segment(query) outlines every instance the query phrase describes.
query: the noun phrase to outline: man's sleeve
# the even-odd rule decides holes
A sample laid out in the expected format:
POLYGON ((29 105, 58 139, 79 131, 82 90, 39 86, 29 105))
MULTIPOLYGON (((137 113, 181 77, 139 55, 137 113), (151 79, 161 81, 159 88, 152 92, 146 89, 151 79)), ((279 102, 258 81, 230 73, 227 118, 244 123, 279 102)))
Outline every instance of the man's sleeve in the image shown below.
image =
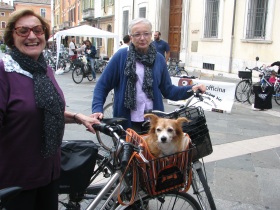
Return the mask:
POLYGON ((170 51, 170 47, 168 43, 166 41, 166 52, 169 52, 170 51))

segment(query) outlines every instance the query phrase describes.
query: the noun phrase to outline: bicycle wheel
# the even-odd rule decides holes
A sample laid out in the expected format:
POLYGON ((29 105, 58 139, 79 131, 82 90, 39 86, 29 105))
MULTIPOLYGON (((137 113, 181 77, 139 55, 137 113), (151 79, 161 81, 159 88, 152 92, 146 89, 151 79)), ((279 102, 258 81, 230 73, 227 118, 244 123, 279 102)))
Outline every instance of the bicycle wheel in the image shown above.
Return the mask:
POLYGON ((132 205, 125 208, 125 209, 130 210, 150 209, 157 210, 155 209, 168 210, 175 210, 179 209, 190 210, 199 210, 201 209, 197 201, 190 195, 186 193, 172 191, 155 197, 147 196, 137 201, 133 204, 132 205))
POLYGON ((88 73, 87 77, 88 81, 92 81, 93 79, 92 73, 90 73, 92 72, 88 73))
POLYGON ((255 94, 253 90, 253 86, 251 86, 250 90, 248 92, 248 103, 250 104, 254 104, 255 102, 255 94))
MULTIPOLYGON (((59 198, 58 196, 59 201, 58 206, 59 206, 58 210, 80 210, 87 209, 87 208, 91 203, 98 193, 105 185, 109 180, 111 176, 113 173, 113 167, 110 162, 107 162, 110 160, 106 160, 102 155, 98 154, 96 162, 96 165, 94 171, 100 175, 93 180, 92 180, 90 184, 87 189, 83 193, 69 194, 59 194, 59 198), (105 159, 106 161, 102 161, 105 159)), ((105 199, 106 201, 107 195, 104 199, 104 201, 100 202, 100 207, 94 209, 99 209, 104 203, 105 199)), ((110 201, 108 205, 109 206, 115 205, 116 202, 112 200, 112 202, 110 201)))
MULTIPOLYGON (((199 168, 193 168, 192 172, 192 186, 194 193, 197 197, 200 204, 202 208, 202 210, 216 210, 216 208, 214 200, 211 192, 205 177, 204 174, 204 173, 201 167, 197 167, 199 168)), ((199 164, 201 165, 200 161, 199 164)))
POLYGON ((252 86, 251 82, 248 80, 243 80, 239 82, 236 87, 235 93, 235 97, 237 101, 242 102, 246 102, 248 99, 248 91, 249 91, 251 86, 252 86))
POLYGON ((61 68, 64 72, 68 72, 66 70, 66 62, 62 59, 60 59, 58 63, 58 68, 61 68))
POLYGON ((188 75, 187 71, 181 69, 177 71, 175 75, 176 76, 185 76, 183 75, 187 76, 188 76, 188 75))
POLYGON ((275 90, 275 94, 274 98, 276 103, 279 105, 280 105, 280 86, 278 86, 275 90))
POLYGON ((72 74, 72 78, 75 83, 78 84, 82 82, 83 78, 84 77, 83 72, 81 68, 81 67, 76 66, 73 71, 72 74))
POLYGON ((170 77, 173 76, 175 76, 176 72, 175 68, 174 67, 170 67, 168 70, 170 77))
MULTIPOLYGON (((103 132, 96 131, 96 136, 97 138, 99 143, 102 144, 103 148, 107 150, 110 150, 112 148, 113 144, 112 138, 109 136, 102 133, 103 132)), ((113 116, 113 102, 112 102, 108 104, 104 107, 103 112, 104 118, 112 118, 113 116)))
POLYGON ((66 65, 64 71, 64 73, 67 73, 71 70, 73 70, 73 64, 72 61, 69 65, 69 67, 67 63, 70 63, 66 60, 68 59, 64 59, 65 65, 66 65))

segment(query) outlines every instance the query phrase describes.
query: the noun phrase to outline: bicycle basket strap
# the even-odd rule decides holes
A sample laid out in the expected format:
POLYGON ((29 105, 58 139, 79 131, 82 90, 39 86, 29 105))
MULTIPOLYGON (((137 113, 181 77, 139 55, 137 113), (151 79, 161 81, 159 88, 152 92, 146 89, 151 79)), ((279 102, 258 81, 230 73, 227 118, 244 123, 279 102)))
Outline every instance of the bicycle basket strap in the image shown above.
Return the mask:
POLYGON ((84 191, 88 185, 94 169, 97 155, 98 151, 98 147, 94 142, 90 141, 84 141, 80 140, 76 141, 63 141, 61 147, 61 169, 60 184, 59 189, 60 193, 67 193, 74 192, 76 193, 84 191))

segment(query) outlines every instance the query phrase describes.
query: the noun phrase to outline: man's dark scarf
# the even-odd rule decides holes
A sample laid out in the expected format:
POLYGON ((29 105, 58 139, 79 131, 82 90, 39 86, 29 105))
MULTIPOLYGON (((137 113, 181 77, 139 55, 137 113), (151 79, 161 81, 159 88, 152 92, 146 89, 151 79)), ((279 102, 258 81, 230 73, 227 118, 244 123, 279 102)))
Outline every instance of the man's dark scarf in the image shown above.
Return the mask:
POLYGON ((33 75, 34 87, 34 93, 36 105, 38 108, 42 109, 44 114, 42 140, 43 140, 41 150, 43 157, 46 158, 50 157, 56 153, 59 146, 60 146, 63 136, 65 123, 64 120, 64 103, 62 99, 51 80, 47 75, 47 65, 45 61, 42 52, 37 61, 22 53, 15 47, 10 54, 13 59, 18 63, 23 70, 27 71, 33 75))
POLYGON ((125 99, 124 103, 125 107, 132 110, 136 110, 136 83, 138 78, 136 72, 136 61, 142 63, 144 66, 144 77, 142 89, 149 99, 153 100, 153 90, 152 83, 153 85, 152 71, 152 67, 153 67, 157 52, 156 51, 155 47, 151 44, 150 44, 148 49, 147 54, 142 54, 137 51, 136 51, 135 47, 132 42, 129 47, 128 55, 127 58, 124 73, 128 78, 125 94, 125 99))

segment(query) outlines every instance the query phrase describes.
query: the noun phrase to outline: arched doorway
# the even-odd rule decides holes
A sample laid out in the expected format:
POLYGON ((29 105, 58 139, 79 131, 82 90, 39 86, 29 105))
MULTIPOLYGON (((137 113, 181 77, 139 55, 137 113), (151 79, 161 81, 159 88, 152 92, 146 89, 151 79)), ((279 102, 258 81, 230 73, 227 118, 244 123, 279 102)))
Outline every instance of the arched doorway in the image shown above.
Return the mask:
POLYGON ((170 46, 170 57, 179 59, 180 50, 181 38, 181 34, 182 14, 182 0, 170 0, 170 7, 169 26, 169 35, 168 42, 170 46))

